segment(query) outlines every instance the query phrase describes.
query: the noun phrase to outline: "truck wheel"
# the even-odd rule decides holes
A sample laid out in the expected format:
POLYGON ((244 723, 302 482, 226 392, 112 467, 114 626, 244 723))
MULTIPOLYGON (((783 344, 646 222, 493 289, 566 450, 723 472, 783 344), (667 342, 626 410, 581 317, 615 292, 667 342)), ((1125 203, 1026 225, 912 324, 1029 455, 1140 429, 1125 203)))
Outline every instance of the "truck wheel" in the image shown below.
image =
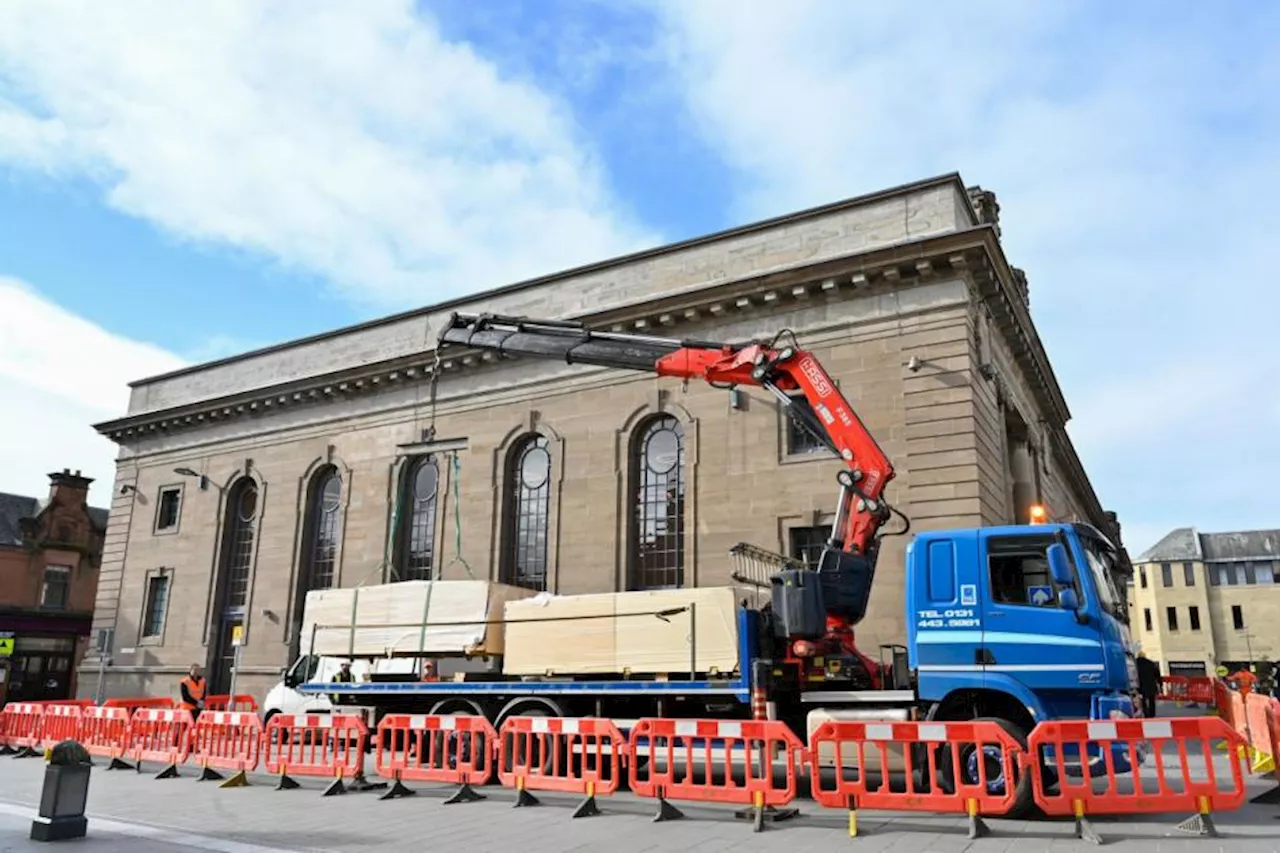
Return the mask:
MULTIPOLYGON (((988 793, 1002 797, 1010 780, 1004 779, 1004 767, 999 747, 989 746, 980 751, 976 744, 964 744, 959 750, 958 762, 962 783, 966 785, 978 785, 980 778, 979 765, 985 766, 988 793)), ((1036 810, 1032 788, 1032 776, 1015 762, 1014 769, 1014 798, 1010 809, 1003 817, 1014 819, 1026 819, 1034 816, 1036 810)), ((951 745, 946 745, 939 751, 938 762, 939 787, 949 794, 956 789, 952 774, 951 745)), ((1027 746, 1027 733, 1021 726, 1005 719, 994 717, 977 717, 972 722, 994 722, 1013 738, 1024 751, 1027 746)))

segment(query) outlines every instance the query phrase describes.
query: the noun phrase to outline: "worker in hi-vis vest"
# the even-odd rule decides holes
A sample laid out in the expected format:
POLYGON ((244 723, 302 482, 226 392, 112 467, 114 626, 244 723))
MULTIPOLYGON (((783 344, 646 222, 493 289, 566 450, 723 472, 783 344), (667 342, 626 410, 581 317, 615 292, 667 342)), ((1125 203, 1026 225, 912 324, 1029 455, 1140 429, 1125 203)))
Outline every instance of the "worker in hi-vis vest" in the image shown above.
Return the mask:
POLYGON ((197 664, 192 664, 186 677, 180 682, 181 702, 181 707, 189 711, 194 720, 203 709, 206 697, 207 683, 201 673, 201 667, 197 664))

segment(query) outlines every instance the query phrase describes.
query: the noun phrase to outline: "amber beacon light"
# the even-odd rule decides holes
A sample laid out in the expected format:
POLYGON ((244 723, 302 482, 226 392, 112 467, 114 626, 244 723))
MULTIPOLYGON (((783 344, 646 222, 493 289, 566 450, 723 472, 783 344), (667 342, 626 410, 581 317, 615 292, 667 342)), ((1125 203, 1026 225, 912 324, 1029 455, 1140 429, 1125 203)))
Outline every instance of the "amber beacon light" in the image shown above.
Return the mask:
POLYGON ((1030 524, 1044 524, 1047 520, 1047 512, 1044 506, 1040 504, 1035 504, 1030 507, 1030 524))

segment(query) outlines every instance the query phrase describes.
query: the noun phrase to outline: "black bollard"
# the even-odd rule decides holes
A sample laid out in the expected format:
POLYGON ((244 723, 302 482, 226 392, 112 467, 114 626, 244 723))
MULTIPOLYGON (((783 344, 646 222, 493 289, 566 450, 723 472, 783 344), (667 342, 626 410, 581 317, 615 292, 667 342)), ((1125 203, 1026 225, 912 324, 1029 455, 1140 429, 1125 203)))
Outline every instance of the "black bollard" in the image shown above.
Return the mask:
POLYGON ((38 816, 32 823, 30 838, 37 841, 56 841, 84 837, 87 831, 86 806, 91 765, 91 758, 83 746, 74 740, 58 742, 52 749, 46 769, 38 816))

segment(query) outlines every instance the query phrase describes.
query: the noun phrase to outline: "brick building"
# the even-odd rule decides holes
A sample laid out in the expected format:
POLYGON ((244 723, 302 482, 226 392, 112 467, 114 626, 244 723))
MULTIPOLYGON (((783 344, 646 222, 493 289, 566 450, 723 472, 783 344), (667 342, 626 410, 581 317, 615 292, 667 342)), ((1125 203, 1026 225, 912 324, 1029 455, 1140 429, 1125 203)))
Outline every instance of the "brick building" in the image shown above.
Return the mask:
MULTIPOLYGON (((921 529, 1027 521, 1030 504, 1041 501, 1053 518, 1087 520, 1119 539, 1114 516, 1103 510, 1063 428, 1070 415, 1031 320, 1027 280, 1003 255, 994 195, 947 175, 136 382, 127 413, 97 428, 121 447, 96 624, 118 628, 111 692, 170 692, 185 665, 207 661, 215 691, 226 686, 230 631, 240 624, 248 637, 238 684, 261 693, 298 649, 299 606, 306 589, 432 576, 489 578, 538 586, 562 594, 667 585, 716 585, 728 581, 728 549, 739 541, 801 554, 813 547, 832 512, 840 463, 788 425, 776 402, 757 389, 730 391, 637 374, 447 349, 434 382, 434 333, 451 311, 485 311, 564 319, 670 336, 738 340, 790 330, 823 361, 898 468, 887 497, 921 529)), ((865 645, 903 639, 903 538, 887 539, 869 612, 860 630, 865 645)))
POLYGON ((88 489, 93 479, 68 470, 49 475, 50 490, 46 498, 0 493, 0 674, 0 702, 66 699, 76 694, 76 670, 83 658, 90 633, 108 514, 107 510, 87 506, 88 489))

